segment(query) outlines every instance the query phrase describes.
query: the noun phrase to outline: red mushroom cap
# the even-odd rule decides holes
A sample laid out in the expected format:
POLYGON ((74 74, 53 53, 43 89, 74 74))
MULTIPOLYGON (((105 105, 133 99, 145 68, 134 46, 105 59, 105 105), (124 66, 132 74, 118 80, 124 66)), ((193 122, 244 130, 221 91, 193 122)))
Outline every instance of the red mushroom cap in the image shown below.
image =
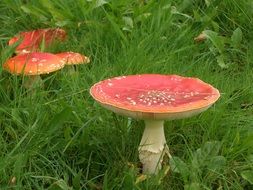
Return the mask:
POLYGON ((56 54, 58 56, 62 59, 63 63, 64 61, 66 65, 72 65, 89 63, 90 61, 90 59, 86 56, 83 55, 79 53, 71 52, 64 52, 56 54))
MULTIPOLYGON (((210 107, 220 97, 219 91, 210 85, 196 78, 191 78, 174 75, 145 74, 141 75, 134 75, 117 77, 99 82, 92 86, 90 90, 92 97, 106 107, 114 111, 116 107, 123 114, 122 110, 137 112, 143 116, 140 117, 155 118, 160 114, 163 114, 162 118, 166 119, 167 118, 173 119, 173 117, 177 118, 181 118, 180 113, 184 113, 183 117, 187 116, 187 112, 198 113, 210 107)), ((129 112, 125 115, 130 115, 129 112)))
POLYGON ((11 73, 15 74, 34 75, 46 74, 60 69, 64 67, 64 64, 59 57, 53 54, 48 53, 32 52, 34 53, 21 54, 11 58, 4 63, 3 68, 11 73))
POLYGON ((45 41, 45 46, 47 47, 57 40, 61 41, 65 40, 66 36, 66 32, 62 29, 56 28, 58 29, 54 29, 50 28, 51 29, 41 29, 30 31, 25 32, 21 32, 16 36, 10 39, 8 43, 10 45, 14 44, 16 42, 21 39, 21 43, 16 47, 16 52, 19 54, 23 53, 27 53, 40 50, 39 49, 39 47, 43 40, 45 41))

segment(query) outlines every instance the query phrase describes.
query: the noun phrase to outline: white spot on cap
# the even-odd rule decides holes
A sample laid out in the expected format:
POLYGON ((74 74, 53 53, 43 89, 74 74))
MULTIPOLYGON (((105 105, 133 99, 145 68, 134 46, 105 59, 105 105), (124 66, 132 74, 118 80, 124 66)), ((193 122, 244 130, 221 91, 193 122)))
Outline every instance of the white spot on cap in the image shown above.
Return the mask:
POLYGON ((23 48, 22 53, 29 53, 31 51, 29 51, 25 49, 24 50, 23 48))
POLYGON ((37 62, 39 60, 36 58, 32 58, 31 61, 33 62, 37 62))

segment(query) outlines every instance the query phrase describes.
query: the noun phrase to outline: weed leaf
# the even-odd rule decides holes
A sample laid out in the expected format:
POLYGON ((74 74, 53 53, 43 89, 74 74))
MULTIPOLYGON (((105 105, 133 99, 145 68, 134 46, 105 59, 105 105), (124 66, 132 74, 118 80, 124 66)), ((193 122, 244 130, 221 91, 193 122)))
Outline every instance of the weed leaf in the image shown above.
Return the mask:
POLYGON ((253 185, 253 170, 245 170, 247 171, 243 171, 241 174, 242 178, 249 182, 249 183, 253 185))
POLYGON ((200 185, 197 183, 193 183, 189 184, 188 186, 188 184, 184 186, 184 190, 201 190, 200 185))
POLYGON ((239 28, 237 28, 237 29, 233 31, 233 33, 231 37, 231 46, 235 48, 239 48, 240 45, 242 41, 242 38, 243 34, 241 29, 239 28))
POLYGON ((206 35, 206 36, 212 43, 217 49, 221 55, 224 51, 224 39, 220 36, 217 35, 219 34, 215 32, 210 30, 206 30, 202 32, 206 35))
POLYGON ((186 163, 184 162, 179 158, 174 156, 174 158, 173 156, 170 160, 170 166, 172 171, 178 173, 180 173, 183 177, 184 181, 187 181, 188 177, 190 174, 189 168, 188 167, 186 163))

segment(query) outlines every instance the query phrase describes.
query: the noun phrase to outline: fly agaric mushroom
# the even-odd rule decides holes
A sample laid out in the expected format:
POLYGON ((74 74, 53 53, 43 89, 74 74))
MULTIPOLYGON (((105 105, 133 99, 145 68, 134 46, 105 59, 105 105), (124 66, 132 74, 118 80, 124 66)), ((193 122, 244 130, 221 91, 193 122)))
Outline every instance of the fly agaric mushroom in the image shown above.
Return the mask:
POLYGON ((83 55, 79 53, 71 52, 64 52, 56 54, 58 56, 62 59, 63 62, 65 62, 65 65, 73 65, 82 64, 89 63, 90 61, 90 59, 86 56, 83 55))
POLYGON ((55 54, 61 58, 61 59, 65 64, 66 65, 73 65, 74 67, 75 68, 71 67, 70 67, 68 71, 69 71, 69 74, 74 74, 76 69, 76 65, 82 64, 86 64, 90 62, 90 61, 89 57, 83 55, 79 53, 71 52, 63 52, 61 53, 55 54))
POLYGON ((48 74, 52 72, 56 71, 64 67, 64 63, 59 57, 55 55, 50 53, 34 52, 33 53, 21 54, 16 56, 9 59, 3 64, 3 68, 12 74, 21 75, 21 74, 29 76, 30 81, 27 83, 33 83, 38 80, 42 80, 41 79, 39 75, 44 74, 48 74))
POLYGON ((40 46, 43 42, 44 41, 46 47, 50 46, 53 43, 58 40, 60 41, 64 41, 66 38, 66 34, 65 30, 57 28, 55 29, 49 28, 47 29, 41 29, 30 31, 25 32, 21 32, 17 35, 9 40, 8 44, 11 45, 20 40, 21 40, 21 43, 17 46, 15 51, 17 54, 21 54, 26 53, 37 51, 39 50, 40 46))
POLYGON ((166 144, 166 141, 164 133, 164 120, 171 120, 189 117, 200 113, 204 111, 217 101, 220 95, 218 90, 206 83, 196 78, 189 78, 176 75, 142 74, 144 75, 134 75, 117 77, 99 82, 93 85, 90 90, 90 95, 104 107, 116 113, 138 119, 143 119, 145 122, 145 129, 139 147, 139 158, 143 165, 143 172, 149 174, 154 174, 158 172, 161 167, 161 163, 166 152, 169 156, 169 150, 166 144))

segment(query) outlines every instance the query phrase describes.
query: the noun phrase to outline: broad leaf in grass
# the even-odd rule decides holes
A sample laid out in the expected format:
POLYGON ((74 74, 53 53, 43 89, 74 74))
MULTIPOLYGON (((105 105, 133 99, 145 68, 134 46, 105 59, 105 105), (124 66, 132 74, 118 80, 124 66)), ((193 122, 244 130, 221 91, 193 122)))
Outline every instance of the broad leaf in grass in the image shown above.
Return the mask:
POLYGON ((131 32, 133 28, 133 21, 131 17, 124 16, 123 18, 122 16, 123 22, 124 20, 125 26, 124 25, 123 30, 128 31, 130 31, 131 32))
POLYGON ((102 6, 105 4, 109 3, 108 2, 104 0, 97 0, 95 6, 95 8, 102 6))
POLYGON ((209 162, 207 167, 212 171, 219 171, 223 169, 225 167, 226 163, 226 158, 223 156, 214 156, 209 162))
POLYGON ((185 10, 186 9, 192 8, 193 4, 193 1, 191 0, 182 0, 184 1, 180 4, 179 5, 180 7, 179 8, 181 12, 185 10))
POLYGON ((251 154, 247 157, 250 162, 253 163, 253 154, 251 154))
POLYGON ((226 166, 226 158, 222 156, 212 156, 214 157, 210 157, 210 158, 206 163, 205 168, 206 169, 202 171, 202 176, 206 176, 204 178, 209 184, 213 184, 214 183, 218 180, 219 180, 220 176, 224 171, 226 166))
POLYGON ((107 1, 103 0, 94 0, 96 1, 92 0, 87 0, 85 1, 94 3, 94 7, 92 8, 95 8, 103 6, 103 5, 109 3, 107 1))
POLYGON ((219 164, 219 166, 223 166, 225 164, 226 160, 223 159, 223 156, 218 156, 219 150, 220 152, 221 143, 218 141, 208 141, 200 148, 195 151, 193 155, 192 163, 192 167, 196 169, 196 170, 200 172, 200 170, 199 169, 204 166, 207 167, 211 167, 208 169, 212 170, 215 170, 216 168, 215 163, 219 164))
POLYGON ((205 3, 208 8, 210 5, 210 0, 205 0, 205 3))
POLYGON ((221 56, 217 56, 216 59, 219 66, 223 69, 229 68, 227 67, 229 66, 225 63, 224 56, 220 55, 221 56))
POLYGON ((65 26, 72 23, 70 22, 72 21, 66 20, 62 20, 64 21, 56 21, 55 24, 56 26, 61 27, 65 26))
POLYGON ((207 35, 206 36, 218 50, 221 55, 224 51, 224 48, 225 44, 224 39, 223 37, 218 35, 219 34, 215 32, 210 30, 207 30, 203 31, 203 34, 207 35))
POLYGON ((199 183, 190 183, 192 184, 187 184, 184 186, 184 190, 202 190, 199 183))
POLYGON ((201 148, 201 152, 206 156, 206 155, 213 156, 217 155, 220 149, 221 145, 222 144, 218 141, 209 141, 205 143, 201 148))
POLYGON ((241 174, 242 178, 249 182, 249 183, 253 185, 253 170, 245 170, 247 171, 243 171, 241 174))
POLYGON ((193 17, 192 16, 178 11, 176 7, 175 6, 171 6, 171 14, 178 15, 180 15, 188 19, 191 19, 192 21, 193 17))
POLYGON ((242 30, 239 28, 237 28, 237 29, 233 31, 233 33, 231 37, 231 46, 235 48, 239 48, 241 44, 243 35, 242 30))
POLYGON ((172 171, 173 172, 180 173, 182 176, 184 181, 188 181, 187 180, 190 174, 190 171, 186 163, 181 160, 180 158, 174 156, 170 159, 169 163, 170 161, 170 167, 172 171))
POLYGON ((135 22, 141 22, 145 20, 153 14, 149 12, 141 14, 139 16, 135 17, 135 22))

